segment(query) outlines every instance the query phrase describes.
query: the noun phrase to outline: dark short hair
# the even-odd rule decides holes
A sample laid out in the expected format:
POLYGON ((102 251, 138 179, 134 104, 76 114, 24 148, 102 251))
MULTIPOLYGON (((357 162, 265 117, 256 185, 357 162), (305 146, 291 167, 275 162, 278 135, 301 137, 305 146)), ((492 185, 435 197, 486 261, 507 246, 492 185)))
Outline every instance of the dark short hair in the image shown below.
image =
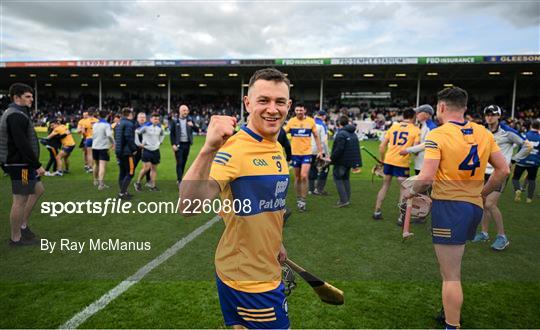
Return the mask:
POLYGON ((408 108, 403 111, 403 118, 406 119, 410 119, 414 118, 414 117, 416 113, 413 108, 408 108))
POLYGON ((539 130, 540 128, 540 120, 538 119, 537 119, 533 121, 531 125, 531 128, 534 129, 539 130))
POLYGON ((108 115, 109 114, 108 111, 104 110, 100 110, 98 113, 99 118, 106 118, 108 115))
POLYGON ((87 115, 93 116, 96 112, 97 109, 94 107, 89 107, 86 112, 89 114, 87 115))
POLYGON ((125 107, 121 109, 122 116, 127 117, 133 113, 133 112, 130 108, 126 107, 125 107))
POLYGON ((338 121, 339 125, 343 127, 344 126, 348 125, 349 121, 349 120, 348 116, 344 116, 346 115, 342 116, 341 116, 338 121))
POLYGON ((19 96, 19 97, 28 92, 32 94, 34 94, 34 92, 33 88, 26 84, 22 83, 13 83, 9 88, 9 93, 11 100, 12 98, 13 101, 15 96, 19 96))
POLYGON ((297 108, 295 107, 299 107, 306 108, 304 104, 300 102, 299 102, 297 103, 296 103, 294 107, 297 108))
POLYGON ((155 112, 151 114, 151 117, 158 117, 159 118, 160 117, 159 113, 155 112))
POLYGON ((284 82, 290 89, 290 81, 285 74, 278 70, 274 68, 267 68, 261 69, 256 71, 251 77, 249 81, 249 85, 248 88, 251 88, 257 80, 262 80, 278 82, 284 82))
POLYGON ((445 102, 447 105, 452 106, 459 108, 466 108, 468 99, 468 95, 465 90, 455 86, 453 87, 449 87, 442 90, 438 92, 437 96, 439 101, 445 102))

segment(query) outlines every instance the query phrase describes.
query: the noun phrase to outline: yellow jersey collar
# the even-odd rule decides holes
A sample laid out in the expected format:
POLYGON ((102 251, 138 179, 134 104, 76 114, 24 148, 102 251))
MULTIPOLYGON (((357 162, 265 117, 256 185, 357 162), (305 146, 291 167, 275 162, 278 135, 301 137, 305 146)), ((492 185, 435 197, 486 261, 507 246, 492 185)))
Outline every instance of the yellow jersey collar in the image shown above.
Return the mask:
POLYGON ((258 142, 262 142, 263 138, 263 137, 257 134, 247 127, 247 125, 243 125, 241 128, 241 129, 253 138, 258 142))

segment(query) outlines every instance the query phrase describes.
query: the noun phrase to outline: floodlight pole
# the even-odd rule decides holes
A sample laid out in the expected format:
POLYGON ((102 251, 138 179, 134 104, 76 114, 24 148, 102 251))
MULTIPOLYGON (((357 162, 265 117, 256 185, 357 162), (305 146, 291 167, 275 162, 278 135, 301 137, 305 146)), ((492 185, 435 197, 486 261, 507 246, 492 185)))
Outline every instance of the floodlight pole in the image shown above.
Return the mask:
POLYGON ((35 78, 34 81, 34 102, 35 112, 37 112, 38 108, 38 91, 37 78, 35 78))
POLYGON ((319 107, 319 111, 322 111, 323 109, 323 105, 324 87, 324 79, 325 78, 321 77, 320 86, 320 92, 319 107))
POLYGON ((420 74, 418 77, 417 84, 417 88, 416 103, 416 107, 419 107, 420 99, 420 91, 421 85, 420 74))
POLYGON ((100 75, 98 86, 99 86, 99 105, 98 107, 101 112, 102 108, 102 79, 100 75))
POLYGON ((516 90, 517 92, 517 74, 515 74, 514 77, 513 89, 512 100, 511 117, 512 118, 514 118, 515 112, 516 90))
POLYGON ((241 82, 241 88, 240 111, 240 122, 242 126, 244 123, 244 105, 243 101, 244 97, 244 80, 242 77, 241 82))
POLYGON ((168 79, 168 83, 167 100, 167 111, 169 115, 171 111, 171 79, 169 75, 168 79))

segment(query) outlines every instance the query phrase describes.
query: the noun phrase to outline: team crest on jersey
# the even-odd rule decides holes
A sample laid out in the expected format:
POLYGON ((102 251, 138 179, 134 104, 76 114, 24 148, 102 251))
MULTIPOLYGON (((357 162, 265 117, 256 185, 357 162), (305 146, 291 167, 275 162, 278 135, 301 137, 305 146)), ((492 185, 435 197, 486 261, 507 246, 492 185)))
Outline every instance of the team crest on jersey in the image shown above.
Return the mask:
POLYGON ((255 166, 268 166, 268 163, 263 159, 253 159, 252 162, 255 166))

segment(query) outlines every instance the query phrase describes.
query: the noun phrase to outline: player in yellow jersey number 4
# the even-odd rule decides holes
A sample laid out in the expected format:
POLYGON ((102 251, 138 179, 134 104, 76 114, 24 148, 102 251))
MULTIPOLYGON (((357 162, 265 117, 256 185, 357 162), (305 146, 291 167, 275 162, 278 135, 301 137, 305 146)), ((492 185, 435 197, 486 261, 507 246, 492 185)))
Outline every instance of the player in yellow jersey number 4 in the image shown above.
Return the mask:
POLYGON ((222 312, 226 325, 236 328, 274 328, 285 329, 290 327, 287 309, 287 302, 281 277, 281 264, 286 260, 286 251, 282 243, 283 217, 289 177, 287 162, 277 138, 291 105, 289 97, 290 82, 284 74, 275 69, 261 69, 250 78, 248 93, 243 101, 249 114, 248 123, 234 135, 236 119, 228 116, 211 116, 205 143, 180 185, 180 210, 185 216, 192 212, 191 203, 182 203, 183 200, 198 200, 213 199, 219 194, 224 206, 219 213, 223 217, 225 229, 216 250, 215 260, 217 288, 222 312), (232 201, 233 209, 226 208, 226 201, 232 201))
POLYGON ((404 193, 404 198, 410 198, 417 194, 426 191, 432 184, 432 240, 442 276, 442 298, 446 328, 454 329, 460 326, 460 315, 463 298, 461 283, 461 263, 466 241, 473 239, 478 225, 482 219, 484 199, 501 186, 509 172, 509 168, 503 155, 495 142, 493 134, 483 126, 464 120, 464 114, 467 108, 468 95, 463 89, 453 87, 444 89, 438 93, 437 118, 443 125, 428 133, 425 143, 425 156, 423 166, 412 187, 404 193), (483 179, 486 167, 489 162, 495 170, 485 185, 483 179))

